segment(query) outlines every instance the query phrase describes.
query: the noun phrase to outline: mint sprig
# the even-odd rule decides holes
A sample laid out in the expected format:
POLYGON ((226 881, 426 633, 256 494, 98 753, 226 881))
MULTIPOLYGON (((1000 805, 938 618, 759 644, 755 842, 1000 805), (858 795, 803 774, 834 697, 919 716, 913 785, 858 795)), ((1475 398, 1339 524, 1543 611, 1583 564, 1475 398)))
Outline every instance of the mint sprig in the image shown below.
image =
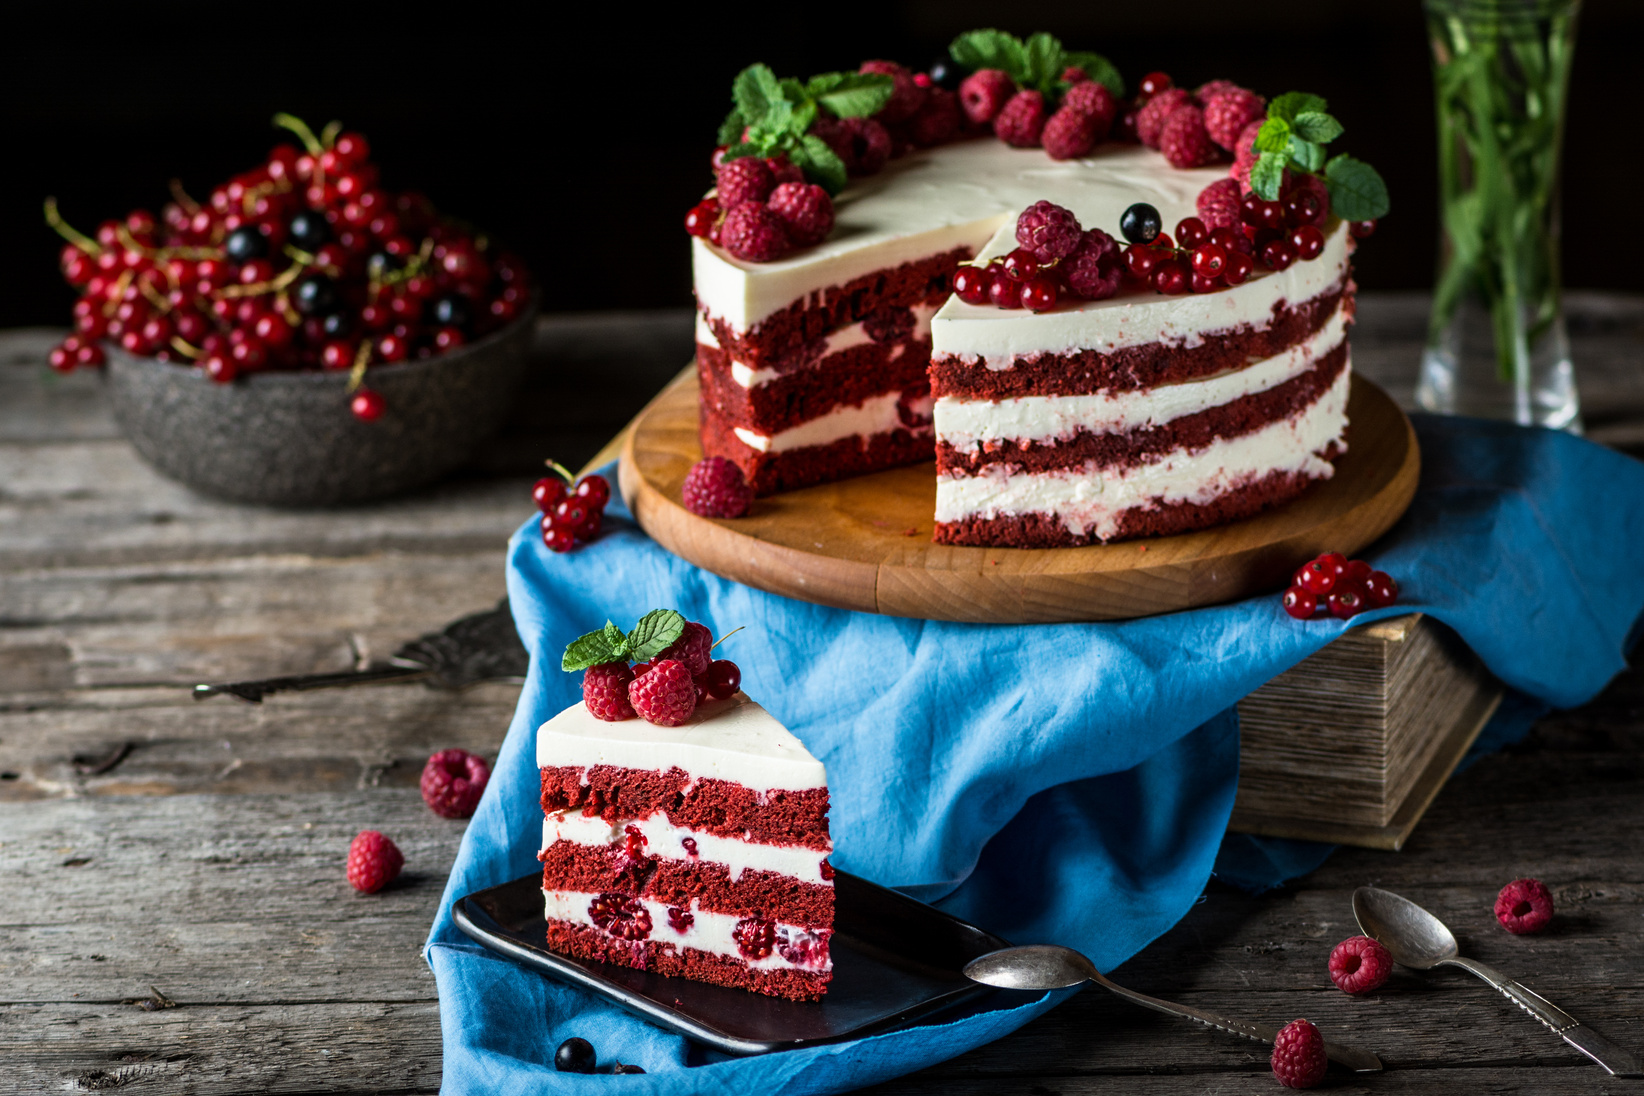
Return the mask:
POLYGON ((608 620, 603 628, 579 637, 568 644, 562 657, 562 670, 572 672, 607 663, 650 660, 678 640, 684 631, 685 619, 679 612, 669 609, 658 609, 647 613, 627 634, 608 620))
POLYGON ((1268 106, 1268 114, 1253 144, 1260 157, 1250 172, 1251 189, 1268 202, 1279 199, 1285 170, 1322 176, 1329 192, 1332 212, 1346 221, 1373 220, 1386 214, 1391 204, 1385 183, 1371 165, 1343 154, 1328 159, 1325 146, 1344 133, 1344 127, 1327 112, 1327 101, 1317 95, 1291 91, 1277 97, 1268 106))
POLYGON ((1093 80, 1103 84, 1118 98, 1125 95, 1124 81, 1114 65, 1097 53, 1065 51, 1059 39, 1045 32, 1033 34, 1025 42, 1006 32, 995 29, 985 29, 963 33, 950 44, 950 54, 956 62, 972 70, 996 68, 1007 73, 1018 86, 1053 96, 1065 91, 1068 86, 1060 77, 1068 67, 1079 67, 1093 80))
POLYGON ((819 74, 804 82, 794 79, 778 79, 766 65, 754 64, 740 72, 732 84, 733 108, 719 128, 717 143, 728 147, 724 159, 757 156, 767 158, 783 154, 813 182, 835 195, 846 185, 845 164, 823 140, 808 132, 823 110, 837 118, 867 117, 881 110, 895 92, 892 78, 884 74, 840 72, 819 74))

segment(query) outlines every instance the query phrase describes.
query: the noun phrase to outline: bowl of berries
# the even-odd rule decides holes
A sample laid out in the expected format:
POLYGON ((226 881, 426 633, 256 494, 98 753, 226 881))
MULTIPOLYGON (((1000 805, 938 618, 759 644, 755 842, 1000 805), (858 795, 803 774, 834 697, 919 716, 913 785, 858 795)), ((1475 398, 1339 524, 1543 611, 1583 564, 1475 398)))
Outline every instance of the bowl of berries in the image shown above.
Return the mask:
POLYGON ((440 215, 422 194, 384 190, 364 137, 332 124, 319 136, 294 117, 275 118, 301 142, 276 145, 265 162, 218 187, 201 203, 173 184, 173 199, 158 218, 141 209, 85 235, 69 226, 48 199, 47 219, 68 241, 60 258, 64 276, 81 294, 74 307, 75 332, 50 355, 56 369, 105 366, 115 418, 140 455, 159 471, 207 495, 267 505, 302 507, 362 502, 422 487, 456 468, 506 421, 524 379, 537 302, 524 264, 470 226, 440 215))

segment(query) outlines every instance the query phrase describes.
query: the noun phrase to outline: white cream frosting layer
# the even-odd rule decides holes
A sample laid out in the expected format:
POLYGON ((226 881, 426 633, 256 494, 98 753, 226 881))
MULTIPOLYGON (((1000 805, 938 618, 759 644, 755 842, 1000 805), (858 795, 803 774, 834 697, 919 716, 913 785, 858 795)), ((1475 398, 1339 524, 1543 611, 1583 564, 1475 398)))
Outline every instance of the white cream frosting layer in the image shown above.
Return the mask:
POLYGON ((661 727, 638 718, 610 723, 593 716, 580 701, 539 727, 536 752, 538 768, 607 765, 644 770, 667 770, 677 766, 695 779, 718 779, 738 783, 755 791, 802 790, 826 787, 826 770, 785 727, 742 692, 727 700, 703 702, 685 725, 673 728, 661 727))
MULTIPOLYGON (((872 436, 906 428, 915 436, 928 435, 933 428, 929 425, 906 427, 901 420, 899 408, 900 392, 891 392, 868 398, 859 404, 843 405, 773 435, 763 435, 742 427, 733 428, 736 436, 751 448, 768 453, 776 453, 812 446, 826 445, 844 438, 860 435, 865 445, 872 436)), ((931 416, 933 401, 929 395, 910 400, 910 411, 922 417, 931 416)))
MULTIPOLYGON (((981 360, 989 369, 1004 370, 1021 360, 1045 354, 1069 354, 1088 349, 1103 353, 1157 342, 1188 348, 1202 344, 1207 337, 1243 327, 1266 328, 1277 306, 1302 304, 1340 284, 1346 277, 1352 246, 1347 224, 1341 221, 1326 239, 1324 251, 1314 260, 1296 262, 1284 271, 1258 270, 1243 284, 1209 293, 1168 296, 1135 287, 1102 301, 1065 300, 1052 311, 1040 314, 965 303, 952 296, 933 319, 933 357, 954 356, 966 361, 981 360)), ((1017 245, 1012 234, 1003 233, 983 250, 981 259, 1007 253, 1017 245)))
POLYGON ((1343 437, 1351 369, 1344 369, 1335 383, 1316 401, 1296 415, 1240 437, 1221 439, 1198 451, 1178 450, 1134 467, 1101 470, 1091 462, 1082 467, 1039 473, 1015 472, 1009 464, 991 465, 975 476, 938 476, 935 521, 944 522, 1032 513, 1053 513, 1071 533, 1106 539, 1117 533, 1119 517, 1127 510, 1179 503, 1203 504, 1275 472, 1295 472, 1317 480, 1331 477, 1334 468, 1322 455, 1333 443, 1345 448, 1343 437))
POLYGON ((1136 201, 1146 201, 1159 208, 1167 229, 1182 218, 1196 214, 1195 198, 1204 187, 1225 175, 1225 166, 1181 171, 1170 167, 1159 153, 1137 146, 1107 144, 1085 160, 1053 161, 1040 149, 1014 149, 989 136, 913 153, 890 164, 877 175, 855 181, 835 199, 836 226, 823 243, 772 263, 746 263, 699 238, 692 238, 695 289, 700 308, 742 333, 789 305, 868 274, 964 247, 977 251, 1032 203, 1045 198, 1071 209, 1085 227, 1098 227, 1116 235, 1121 212, 1136 201))
MULTIPOLYGON (((708 953, 733 958, 755 970, 779 970, 788 969, 824 972, 832 969, 831 957, 825 964, 808 966, 792 963, 775 949, 764 959, 751 960, 742 956, 732 933, 741 918, 732 915, 698 909, 694 898, 691 905, 693 920, 684 933, 677 932, 668 922, 669 905, 640 897, 639 902, 651 916, 652 928, 648 941, 679 947, 689 947, 708 953)), ((599 895, 581 892, 545 890, 545 917, 581 925, 595 925, 588 908, 599 895)), ((802 935, 807 930, 778 923, 776 929, 802 935)))
POLYGON ((937 439, 964 451, 991 444, 1035 443, 1053 444, 1081 433, 1116 434, 1157 425, 1224 405, 1243 397, 1272 388, 1306 372, 1347 339, 1348 311, 1342 306, 1312 336, 1277 355, 1206 378, 1137 390, 1105 390, 1094 394, 1035 396, 989 401, 967 401, 948 396, 936 400, 934 414, 937 439))
POLYGON ((693 859, 726 865, 733 883, 747 870, 775 872, 818 885, 832 885, 822 874, 822 862, 828 854, 824 851, 796 845, 778 845, 731 838, 676 826, 660 813, 645 819, 608 822, 596 816, 584 816, 578 809, 549 813, 544 820, 543 851, 562 839, 582 846, 605 847, 626 841, 628 827, 633 827, 645 838, 644 854, 679 860, 693 859), (684 845, 685 838, 694 841, 697 850, 694 858, 684 845))
MULTIPOLYGON (((827 336, 819 353, 811 365, 818 365, 829 356, 873 341, 866 331, 865 323, 859 322, 847 326, 827 336)), ((788 373, 771 367, 755 368, 739 360, 733 359, 730 364, 733 381, 745 388, 758 387, 788 373)), ((927 341, 930 337, 930 323, 939 306, 920 304, 912 307, 915 323, 907 341, 927 341)), ((721 346, 706 321, 699 312, 696 318, 696 339, 699 344, 714 348, 721 346)), ((892 348, 889 358, 893 362, 900 357, 906 347, 899 345, 892 348)))

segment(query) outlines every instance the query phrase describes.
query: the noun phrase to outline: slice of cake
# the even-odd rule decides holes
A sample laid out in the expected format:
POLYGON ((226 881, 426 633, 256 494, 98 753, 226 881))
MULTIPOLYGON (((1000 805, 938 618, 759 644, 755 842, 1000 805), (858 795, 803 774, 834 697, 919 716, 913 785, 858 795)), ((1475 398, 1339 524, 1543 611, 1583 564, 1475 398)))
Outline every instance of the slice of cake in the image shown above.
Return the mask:
POLYGON ((798 1000, 821 999, 830 981, 833 892, 825 769, 786 728, 744 693, 722 699, 705 698, 682 725, 666 728, 636 717, 606 722, 580 702, 545 723, 537 734, 544 816, 542 859, 548 946, 560 953, 798 1000))

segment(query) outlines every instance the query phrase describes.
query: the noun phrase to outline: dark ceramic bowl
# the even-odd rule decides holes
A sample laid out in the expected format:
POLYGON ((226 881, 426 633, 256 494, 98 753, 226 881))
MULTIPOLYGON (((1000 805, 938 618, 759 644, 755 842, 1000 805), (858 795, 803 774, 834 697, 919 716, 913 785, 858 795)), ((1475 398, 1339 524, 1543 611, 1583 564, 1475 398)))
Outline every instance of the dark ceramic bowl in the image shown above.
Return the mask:
POLYGON ((138 452, 157 470, 203 493, 232 500, 287 507, 327 506, 377 499, 426 485, 461 465, 479 444, 495 434, 513 409, 526 372, 535 312, 534 306, 512 324, 472 344, 434 358, 373 367, 367 372, 367 386, 385 397, 385 413, 372 423, 351 415, 346 372, 272 371, 252 374, 227 384, 215 383, 194 367, 132 356, 113 346, 107 347, 108 375, 115 418, 138 452))

